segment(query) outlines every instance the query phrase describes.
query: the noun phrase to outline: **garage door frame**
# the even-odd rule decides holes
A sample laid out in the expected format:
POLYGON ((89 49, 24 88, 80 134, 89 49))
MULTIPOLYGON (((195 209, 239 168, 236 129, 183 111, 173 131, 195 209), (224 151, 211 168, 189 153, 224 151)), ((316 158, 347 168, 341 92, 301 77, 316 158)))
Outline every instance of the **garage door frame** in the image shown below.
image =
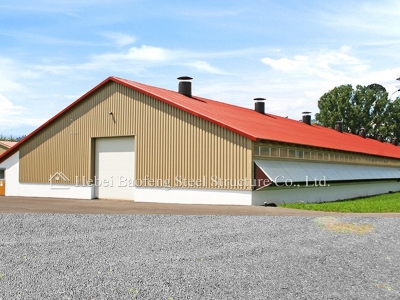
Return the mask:
POLYGON ((90 172, 94 183, 92 193, 93 198, 98 199, 113 199, 134 200, 134 187, 130 186, 119 186, 119 179, 117 176, 131 177, 128 179, 134 181, 135 177, 135 163, 136 159, 135 144, 135 140, 134 136, 119 136, 117 137, 96 137, 91 139, 91 168, 90 172), (110 176, 114 176, 113 183, 113 187, 103 187, 104 179, 109 179, 110 176), (108 178, 99 178, 106 173, 108 178), (110 164, 110 159, 117 159, 110 164), (128 151, 129 147, 132 151, 128 151), (106 161, 102 161, 102 159, 106 159, 106 161), (129 163, 131 160, 132 164, 129 163))

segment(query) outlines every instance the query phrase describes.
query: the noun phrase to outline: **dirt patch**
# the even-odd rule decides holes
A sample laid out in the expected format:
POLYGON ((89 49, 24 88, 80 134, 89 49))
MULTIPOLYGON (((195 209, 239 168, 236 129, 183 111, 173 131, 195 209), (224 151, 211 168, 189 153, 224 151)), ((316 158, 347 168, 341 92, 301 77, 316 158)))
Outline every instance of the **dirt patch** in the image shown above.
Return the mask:
POLYGON ((373 229, 373 225, 369 224, 361 223, 352 223, 344 222, 337 218, 333 217, 322 217, 314 219, 314 222, 322 227, 323 229, 335 232, 342 233, 350 233, 361 234, 359 235, 370 233, 373 229))

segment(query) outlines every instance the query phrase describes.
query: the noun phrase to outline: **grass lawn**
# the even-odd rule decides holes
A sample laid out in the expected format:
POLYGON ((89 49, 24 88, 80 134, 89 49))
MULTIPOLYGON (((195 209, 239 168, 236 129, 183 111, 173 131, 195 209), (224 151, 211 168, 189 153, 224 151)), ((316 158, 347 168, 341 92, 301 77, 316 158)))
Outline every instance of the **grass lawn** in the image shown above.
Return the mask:
POLYGON ((400 192, 395 193, 385 194, 374 196, 349 200, 336 201, 332 202, 310 203, 302 203, 282 204, 278 205, 281 207, 290 208, 319 211, 336 212, 374 213, 377 212, 400 212, 400 192))

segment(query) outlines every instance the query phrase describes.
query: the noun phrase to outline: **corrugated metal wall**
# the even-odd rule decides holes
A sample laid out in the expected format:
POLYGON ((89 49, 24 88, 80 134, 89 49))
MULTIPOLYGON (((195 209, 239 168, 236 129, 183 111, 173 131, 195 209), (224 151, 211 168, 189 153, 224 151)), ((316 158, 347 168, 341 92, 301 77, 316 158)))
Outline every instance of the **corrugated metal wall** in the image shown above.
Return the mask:
POLYGON ((252 179, 252 141, 244 137, 157 100, 116 83, 109 83, 98 90, 23 145, 20 150, 20 182, 48 183, 50 176, 56 172, 63 172, 74 184, 76 176, 90 178, 94 175, 93 162, 93 138, 98 137, 123 136, 135 136, 136 171, 135 178, 140 179, 169 180, 174 181, 177 175, 187 179, 201 179, 205 188, 250 189, 250 185, 235 187, 234 180, 252 179), (215 181, 211 180, 212 176, 230 181, 224 186, 216 186, 215 181))
POLYGON ((0 145, 0 154, 4 153, 7 149, 8 151, 8 148, 2 145, 0 145))
POLYGON ((281 159, 286 160, 296 160, 317 161, 321 161, 330 163, 371 165, 390 166, 388 167, 396 166, 400 166, 400 161, 393 158, 363 154, 359 153, 354 153, 336 150, 329 150, 320 148, 300 146, 274 142, 266 143, 255 142, 254 145, 254 157, 261 157, 266 159, 279 160, 281 159))

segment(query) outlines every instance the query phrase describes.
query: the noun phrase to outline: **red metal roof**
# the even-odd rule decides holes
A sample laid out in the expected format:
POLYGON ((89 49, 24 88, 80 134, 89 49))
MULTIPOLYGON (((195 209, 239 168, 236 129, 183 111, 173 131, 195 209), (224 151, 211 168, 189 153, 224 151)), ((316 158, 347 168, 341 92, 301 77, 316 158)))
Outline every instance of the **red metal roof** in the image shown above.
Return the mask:
POLYGON ((336 132, 336 130, 314 125, 308 125, 298 121, 269 114, 262 115, 254 110, 195 96, 187 97, 177 92, 143 84, 136 82, 116 77, 109 77, 30 134, 22 140, 15 146, 3 153, 0 157, 0 162, 14 153, 18 150, 19 146, 32 137, 43 128, 49 125, 61 115, 85 99, 90 94, 105 84, 112 81, 123 85, 134 90, 138 91, 220 126, 244 136, 252 140, 267 140, 302 145, 360 153, 396 158, 400 158, 400 148, 388 143, 382 143, 374 139, 364 138, 353 134, 336 132))

